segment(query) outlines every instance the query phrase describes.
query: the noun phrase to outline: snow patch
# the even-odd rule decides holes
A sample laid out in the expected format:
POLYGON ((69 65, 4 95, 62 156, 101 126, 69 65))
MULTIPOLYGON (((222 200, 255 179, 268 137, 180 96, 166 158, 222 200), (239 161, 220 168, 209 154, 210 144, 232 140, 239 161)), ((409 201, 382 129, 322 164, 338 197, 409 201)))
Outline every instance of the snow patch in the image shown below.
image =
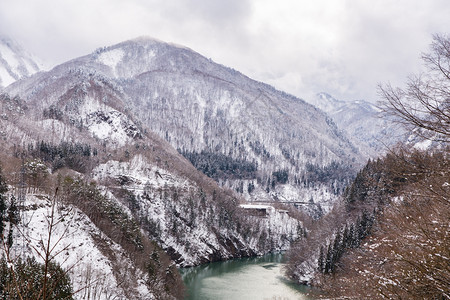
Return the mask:
POLYGON ((1 43, 0 44, 0 56, 5 60, 16 74, 20 65, 20 62, 16 59, 15 54, 9 47, 1 43))
POLYGON ((428 139, 421 141, 416 143, 413 147, 419 150, 423 151, 428 150, 432 143, 432 140, 428 139))
POLYGON ((98 56, 97 61, 105 65, 110 67, 113 71, 116 76, 115 71, 117 66, 122 60, 125 55, 125 52, 121 49, 113 49, 102 53, 98 56))
POLYGON ((5 87, 12 83, 16 81, 2 65, 0 65, 0 85, 1 85, 5 87))
POLYGON ((188 180, 173 176, 165 170, 150 164, 144 156, 140 155, 136 155, 128 162, 121 162, 113 160, 108 161, 107 163, 101 164, 92 171, 93 177, 96 180, 106 180, 109 178, 127 178, 134 188, 141 190, 152 188, 175 187, 188 189, 190 185, 188 180))
POLYGON ((13 41, 6 39, 0 37, 0 83, 5 87, 9 85, 17 80, 35 73, 35 72, 39 71, 39 66, 34 61, 35 59, 29 54, 23 51, 20 46, 13 41))
POLYGON ((116 143, 121 146, 125 145, 127 143, 132 139, 139 137, 141 135, 140 131, 133 122, 130 121, 123 113, 113 110, 108 111, 110 112, 97 111, 88 115, 86 119, 87 121, 87 127, 92 134, 96 137, 102 140, 109 141, 116 143))

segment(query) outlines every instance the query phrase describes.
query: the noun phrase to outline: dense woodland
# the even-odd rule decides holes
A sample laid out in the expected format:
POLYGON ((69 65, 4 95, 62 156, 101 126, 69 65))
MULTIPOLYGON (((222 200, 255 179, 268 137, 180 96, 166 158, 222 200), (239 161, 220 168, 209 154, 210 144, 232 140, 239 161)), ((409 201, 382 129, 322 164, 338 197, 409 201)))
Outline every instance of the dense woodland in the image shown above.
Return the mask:
POLYGON ((200 153, 183 151, 179 150, 179 152, 193 164, 193 166, 206 175, 216 180, 221 179, 256 179, 257 164, 253 162, 249 162, 242 159, 234 159, 233 157, 218 153, 207 151, 201 151, 200 153))
POLYGON ((352 184, 359 192, 347 194, 341 209, 337 209, 322 220, 324 228, 331 225, 341 227, 324 239, 329 239, 328 243, 312 241, 308 243, 308 247, 318 243, 319 253, 317 260, 317 270, 323 275, 314 277, 313 284, 319 286, 327 296, 349 296, 379 298, 412 298, 447 299, 450 274, 448 262, 449 237, 448 222, 450 215, 448 204, 449 187, 448 182, 450 165, 447 151, 430 154, 421 152, 407 152, 399 150, 378 161, 377 165, 384 169, 374 179, 369 168, 364 172, 366 179, 352 184), (373 215, 367 214, 367 207, 375 209, 373 215), (360 207, 365 207, 359 216, 360 207), (326 224, 326 219, 331 220, 331 224, 326 224))

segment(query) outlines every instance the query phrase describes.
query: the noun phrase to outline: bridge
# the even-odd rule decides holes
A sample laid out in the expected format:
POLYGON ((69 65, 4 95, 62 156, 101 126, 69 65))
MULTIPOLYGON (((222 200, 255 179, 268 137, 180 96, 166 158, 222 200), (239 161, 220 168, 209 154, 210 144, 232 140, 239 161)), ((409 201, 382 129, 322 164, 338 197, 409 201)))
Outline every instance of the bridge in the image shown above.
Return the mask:
POLYGON ((301 201, 250 201, 247 203, 256 204, 268 205, 277 204, 282 204, 299 205, 323 205, 323 202, 322 204, 318 203, 301 201))

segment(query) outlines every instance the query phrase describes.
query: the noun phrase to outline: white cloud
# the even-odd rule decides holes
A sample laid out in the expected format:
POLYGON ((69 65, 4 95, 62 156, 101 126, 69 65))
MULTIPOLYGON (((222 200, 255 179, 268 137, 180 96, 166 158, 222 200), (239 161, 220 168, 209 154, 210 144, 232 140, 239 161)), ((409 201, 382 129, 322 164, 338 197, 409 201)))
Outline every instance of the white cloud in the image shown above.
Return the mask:
POLYGON ((126 1, 112 0, 0 0, 0 33, 6 34, 23 43, 25 47, 45 60, 56 63, 89 53, 98 47, 116 43, 142 35, 148 35, 166 41, 185 45, 220 63, 237 69, 253 78, 273 84, 278 88, 302 97, 307 97, 313 93, 326 91, 342 99, 363 98, 376 101, 376 83, 389 81, 400 85, 410 73, 418 71, 420 66, 420 51, 426 51, 433 33, 446 31, 450 26, 450 6, 446 0, 380 0, 376 1, 360 0, 276 0, 209 0, 130 0, 126 1))

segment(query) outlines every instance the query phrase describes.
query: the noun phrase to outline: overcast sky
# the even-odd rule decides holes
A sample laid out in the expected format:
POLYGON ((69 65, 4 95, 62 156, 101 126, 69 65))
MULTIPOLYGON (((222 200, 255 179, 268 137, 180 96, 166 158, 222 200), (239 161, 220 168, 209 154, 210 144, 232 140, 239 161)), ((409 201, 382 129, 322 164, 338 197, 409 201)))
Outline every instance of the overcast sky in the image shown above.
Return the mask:
POLYGON ((371 101, 377 101, 376 84, 388 81, 396 85, 402 85, 408 75, 420 71, 420 53, 428 50, 433 33, 450 33, 450 0, 228 0, 0 0, 0 34, 7 35, 23 45, 28 50, 51 66, 90 53, 100 46, 107 46, 143 35, 186 46, 215 61, 238 70, 252 78, 271 84, 277 88, 306 99, 318 92, 325 91, 342 100, 365 99, 371 101))

